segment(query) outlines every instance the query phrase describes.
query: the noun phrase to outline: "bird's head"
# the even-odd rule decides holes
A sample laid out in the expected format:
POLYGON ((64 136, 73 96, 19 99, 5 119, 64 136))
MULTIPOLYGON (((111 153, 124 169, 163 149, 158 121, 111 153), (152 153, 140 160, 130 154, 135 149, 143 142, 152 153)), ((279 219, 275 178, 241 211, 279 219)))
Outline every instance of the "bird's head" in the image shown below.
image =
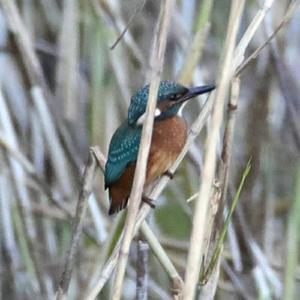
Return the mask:
MULTIPOLYGON (((215 89, 215 85, 208 85, 196 87, 188 88, 178 83, 170 81, 161 81, 159 86, 157 102, 155 114, 155 120, 160 120, 168 118, 175 116, 178 112, 183 103, 201 94, 207 93, 215 89)), ((130 105, 128 111, 128 124, 131 125, 138 124, 142 124, 145 118, 145 114, 149 93, 149 85, 147 85, 142 88, 138 90, 136 94, 132 96, 130 105)))

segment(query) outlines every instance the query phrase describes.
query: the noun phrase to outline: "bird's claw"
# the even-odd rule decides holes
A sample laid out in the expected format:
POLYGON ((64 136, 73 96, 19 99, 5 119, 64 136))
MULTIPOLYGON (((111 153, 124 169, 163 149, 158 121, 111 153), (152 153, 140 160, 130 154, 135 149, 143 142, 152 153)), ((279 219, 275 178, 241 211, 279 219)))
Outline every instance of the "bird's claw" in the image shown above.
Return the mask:
POLYGON ((166 171, 162 174, 170 178, 171 179, 175 178, 174 177, 174 173, 168 170, 166 171))
POLYGON ((154 209, 156 206, 154 203, 154 200, 145 196, 143 196, 142 199, 143 202, 147 203, 150 207, 154 209))

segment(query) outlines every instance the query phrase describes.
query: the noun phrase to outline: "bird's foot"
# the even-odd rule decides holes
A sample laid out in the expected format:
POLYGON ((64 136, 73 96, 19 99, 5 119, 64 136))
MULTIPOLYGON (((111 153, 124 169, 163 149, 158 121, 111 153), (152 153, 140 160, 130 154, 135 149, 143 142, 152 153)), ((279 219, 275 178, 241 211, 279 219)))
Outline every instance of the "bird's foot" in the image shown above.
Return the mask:
POLYGON ((171 179, 175 178, 174 177, 174 173, 168 170, 166 171, 162 174, 170 178, 171 179))
POLYGON ((142 196, 142 201, 146 203, 152 208, 154 209, 156 206, 154 203, 154 200, 145 196, 142 196))

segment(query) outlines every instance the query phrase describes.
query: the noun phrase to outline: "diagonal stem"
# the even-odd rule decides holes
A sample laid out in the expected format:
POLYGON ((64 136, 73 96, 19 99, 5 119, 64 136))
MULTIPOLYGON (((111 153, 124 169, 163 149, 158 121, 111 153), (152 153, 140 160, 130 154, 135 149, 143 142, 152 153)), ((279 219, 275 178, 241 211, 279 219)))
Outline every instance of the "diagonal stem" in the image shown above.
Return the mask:
POLYGON ((119 300, 121 297, 124 278, 128 257, 130 247, 134 231, 134 226, 140 204, 146 174, 147 160, 150 148, 154 118, 154 114, 156 106, 157 94, 159 86, 161 73, 162 71, 167 37, 173 9, 175 2, 174 0, 166 0, 161 7, 161 12, 159 18, 159 26, 154 51, 154 65, 151 76, 151 82, 149 90, 149 97, 146 112, 146 118, 142 133, 141 144, 139 150, 136 169, 126 218, 123 238, 121 244, 121 249, 119 254, 112 299, 115 300, 119 300))
POLYGON ((88 199, 90 194, 91 194, 93 181, 96 165, 96 161, 91 150, 90 149, 90 154, 83 176, 83 180, 82 187, 80 192, 76 210, 76 214, 73 221, 72 236, 70 243, 69 248, 65 262, 64 269, 60 279, 58 287, 55 298, 57 300, 61 300, 66 299, 69 286, 74 265, 78 242, 82 231, 85 214, 88 203, 88 199))
POLYGON ((223 118, 223 114, 226 94, 228 90, 231 77, 231 66, 233 59, 233 54, 242 13, 245 1, 232 0, 231 9, 225 46, 224 57, 220 73, 218 88, 216 92, 215 103, 212 114, 212 125, 210 134, 208 136, 206 146, 205 161, 200 180, 201 184, 196 204, 192 230, 186 270, 186 276, 183 291, 183 299, 190 300, 195 299, 195 290, 199 274, 202 254, 203 254, 206 218, 209 206, 210 192, 213 181, 216 164, 217 144, 219 134, 223 118))
MULTIPOLYGON (((172 281, 173 285, 180 286, 183 281, 181 277, 172 263, 170 259, 167 255, 160 243, 145 220, 143 221, 140 227, 140 230, 153 252, 167 273, 169 277, 172 281)), ((99 168, 104 172, 106 160, 104 154, 100 151, 98 147, 91 147, 91 150, 96 158, 99 168)))

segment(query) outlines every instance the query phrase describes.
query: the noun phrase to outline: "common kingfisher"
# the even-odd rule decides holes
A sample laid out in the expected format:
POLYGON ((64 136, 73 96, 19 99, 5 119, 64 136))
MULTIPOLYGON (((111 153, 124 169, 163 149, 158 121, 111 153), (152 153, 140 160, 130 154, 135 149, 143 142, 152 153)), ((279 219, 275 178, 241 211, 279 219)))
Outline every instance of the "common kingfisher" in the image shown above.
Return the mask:
MULTIPOLYGON (((178 83, 170 81, 161 81, 158 91, 157 102, 150 150, 148 158, 146 176, 144 187, 145 189, 157 179, 164 174, 172 176, 168 170, 176 159, 184 146, 187 138, 187 125, 184 119, 181 115, 183 104, 188 100, 205 93, 212 91, 216 87, 213 85, 207 85, 198 87, 188 88, 178 83)), ((110 206, 109 211, 109 215, 116 213, 125 208, 127 205, 132 186, 135 169, 141 138, 143 121, 144 121, 149 92, 149 85, 146 85, 133 95, 128 110, 128 117, 115 132, 110 143, 108 157, 105 169, 105 189, 109 189, 110 206)), ((143 200, 153 206, 150 199, 143 197, 143 200)))

